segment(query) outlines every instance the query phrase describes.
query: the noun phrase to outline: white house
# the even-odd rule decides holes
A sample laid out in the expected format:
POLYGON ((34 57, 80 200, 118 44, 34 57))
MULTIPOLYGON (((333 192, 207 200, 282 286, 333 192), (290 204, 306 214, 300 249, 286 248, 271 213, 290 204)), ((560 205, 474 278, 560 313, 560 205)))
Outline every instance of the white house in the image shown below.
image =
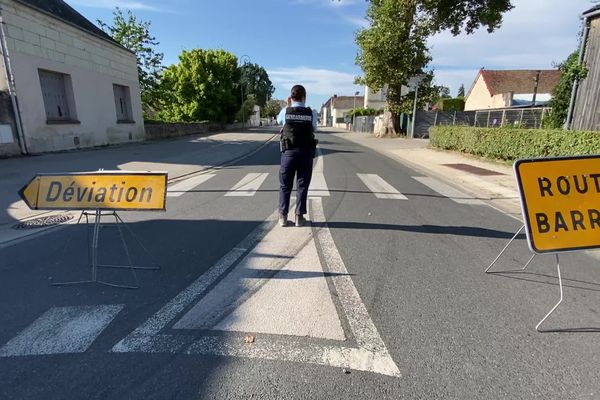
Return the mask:
MULTIPOLYGON (((0 62, 0 89, 9 95, 11 105, 15 105, 13 143, 0 143, 0 155, 8 147, 14 149, 17 142, 22 153, 35 153, 144 140, 144 129, 136 57, 62 0, 0 0, 2 58, 0 62)), ((0 124, 4 124, 2 138, 8 139, 6 119, 0 117, 0 124)))
POLYGON ((380 109, 384 109, 387 101, 387 97, 386 95, 387 89, 387 85, 378 91, 374 91, 367 86, 365 86, 365 93, 363 105, 364 108, 380 109))
POLYGON ((324 126, 332 126, 338 128, 346 128, 345 116, 346 118, 352 109, 362 107, 364 103, 364 96, 339 96, 335 95, 331 97, 323 104, 321 112, 321 124, 324 126))

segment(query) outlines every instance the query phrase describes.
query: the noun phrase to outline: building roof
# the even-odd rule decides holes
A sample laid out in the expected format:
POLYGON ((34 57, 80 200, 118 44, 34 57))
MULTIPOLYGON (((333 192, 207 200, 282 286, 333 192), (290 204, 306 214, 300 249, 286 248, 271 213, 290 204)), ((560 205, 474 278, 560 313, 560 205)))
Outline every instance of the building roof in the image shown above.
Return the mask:
POLYGON ((597 5, 588 10, 583 13, 583 17, 587 17, 588 15, 593 13, 597 11, 600 11, 600 5, 597 5))
POLYGON ((123 47, 108 34, 91 22, 62 0, 15 0, 16 2, 50 15, 56 18, 64 21, 76 27, 121 47, 123 47))
POLYGON ((536 75, 539 71, 540 75, 537 93, 552 93, 554 89, 558 84, 560 80, 560 70, 491 70, 481 69, 469 92, 470 93, 480 76, 482 77, 491 95, 503 94, 511 92, 515 94, 526 94, 534 92, 536 75))
POLYGON ((339 109, 352 109, 356 106, 361 108, 364 103, 364 96, 338 96, 336 97, 330 97, 323 106, 327 108, 333 106, 332 108, 339 109))

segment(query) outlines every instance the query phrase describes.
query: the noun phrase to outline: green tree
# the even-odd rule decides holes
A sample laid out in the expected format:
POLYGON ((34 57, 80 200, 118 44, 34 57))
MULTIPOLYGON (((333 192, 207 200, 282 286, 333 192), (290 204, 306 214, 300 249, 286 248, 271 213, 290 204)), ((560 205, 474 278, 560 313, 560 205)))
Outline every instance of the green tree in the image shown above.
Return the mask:
POLYGON ((245 96, 244 102, 235 115, 235 119, 238 121, 243 121, 247 122, 254 113, 254 106, 257 104, 255 96, 252 94, 247 95, 249 96, 245 96))
POLYGON ((251 94, 255 96, 256 102, 259 106, 263 107, 270 98, 275 89, 265 69, 261 65, 250 63, 240 66, 241 78, 241 84, 243 85, 244 95, 251 94))
POLYGON ((179 63, 168 67, 164 71, 161 83, 161 89, 164 94, 161 98, 161 110, 158 117, 168 121, 198 121, 207 120, 219 122, 231 122, 240 106, 239 86, 238 85, 240 76, 236 56, 224 50, 211 50, 195 49, 188 51, 183 51, 179 56, 179 63))
POLYGON ((567 59, 557 66, 561 73, 561 77, 559 82, 552 94, 552 98, 549 103, 552 110, 545 122, 548 127, 557 128, 562 128, 566 121, 574 82, 585 78, 587 74, 587 68, 583 65, 579 63, 579 52, 576 51, 569 55, 567 59))
MULTIPOLYGON (((511 0, 371 0, 367 12, 367 18, 371 26, 356 33, 356 39, 359 49, 356 61, 363 71, 363 77, 357 79, 358 83, 365 84, 374 90, 380 90, 384 85, 388 84, 388 108, 391 112, 394 125, 398 126, 398 114, 407 110, 407 101, 403 100, 402 86, 407 84, 410 78, 423 73, 431 59, 426 40, 432 35, 442 30, 449 30, 455 35, 463 31, 470 33, 482 26, 486 26, 489 32, 501 25, 503 13, 511 9, 511 0)), ((423 86, 431 88, 431 84, 423 86)))
POLYGON ((163 68, 162 63, 163 57, 163 53, 157 52, 155 48, 160 44, 155 37, 150 34, 150 22, 138 20, 134 14, 128 9, 125 15, 122 10, 117 7, 113 12, 112 26, 100 20, 96 21, 102 29, 124 47, 133 52, 137 58, 137 67, 141 93, 142 105, 146 116, 151 116, 156 109, 159 95, 157 90, 163 68))
POLYGON ((462 83, 458 90, 457 97, 465 97, 465 87, 462 83))
POLYGON ((448 87, 444 86, 437 86, 436 88, 438 92, 439 96, 439 98, 451 98, 450 91, 450 90, 448 87))
POLYGON ((269 100, 265 105, 262 111, 262 113, 263 117, 272 118, 276 118, 282 108, 286 106, 286 101, 284 100, 277 100, 273 99, 275 100, 269 100))

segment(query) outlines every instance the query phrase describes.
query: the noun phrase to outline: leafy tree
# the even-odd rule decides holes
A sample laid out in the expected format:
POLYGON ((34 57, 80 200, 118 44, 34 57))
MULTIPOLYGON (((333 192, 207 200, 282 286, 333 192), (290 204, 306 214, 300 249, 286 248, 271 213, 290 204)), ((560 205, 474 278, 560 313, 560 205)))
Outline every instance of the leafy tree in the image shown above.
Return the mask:
MULTIPOLYGON (((371 0, 366 16, 371 26, 356 33, 356 42, 359 47, 356 63, 363 69, 364 77, 356 79, 358 83, 365 84, 375 91, 381 89, 384 85, 388 84, 388 106, 395 128, 398 126, 398 114, 403 111, 407 111, 407 102, 402 95, 402 87, 412 77, 423 73, 431 59, 427 45, 428 37, 442 30, 449 30, 456 35, 463 31, 470 33, 483 25, 488 31, 492 31, 501 25, 503 13, 513 8, 510 0, 371 0)), ((432 88, 431 84, 424 84, 424 88, 432 88)))
POLYGON ((276 118, 282 108, 286 106, 286 101, 284 100, 269 100, 265 105, 262 111, 262 115, 265 117, 270 118, 276 118))
POLYGON ((448 87, 444 86, 439 86, 437 87, 438 89, 439 97, 442 98, 451 98, 450 91, 450 90, 448 87))
POLYGON ((164 94, 161 99, 161 110, 158 117, 168 121, 198 121, 207 120, 221 122, 231 122, 240 106, 239 88, 238 84, 240 76, 236 56, 224 50, 211 50, 195 49, 188 51, 183 51, 179 56, 179 63, 168 67, 164 71, 161 84, 161 89, 164 94))
POLYGON ((254 112, 254 106, 257 104, 255 96, 252 94, 247 95, 249 96, 245 96, 243 104, 235 115, 235 119, 238 121, 248 121, 254 112))
POLYGON ((570 100, 574 82, 585 78, 587 74, 587 68, 583 65, 579 63, 579 51, 576 51, 569 55, 567 59, 557 66, 561 73, 561 77, 559 82, 552 94, 553 96, 549 103, 552 110, 545 123, 548 127, 557 128, 562 128, 567 119, 568 109, 570 105, 570 100))
POLYGON ((462 83, 458 90, 457 97, 465 97, 465 87, 462 83))
POLYGON ((275 89, 265 69, 261 65, 250 63, 240 66, 241 78, 241 84, 243 85, 244 95, 251 94, 255 96, 256 102, 259 106, 263 107, 270 98, 275 89))
POLYGON ((124 47, 133 52, 137 58, 137 64, 143 109, 146 116, 153 113, 156 108, 158 94, 157 90, 163 68, 162 63, 163 57, 163 53, 159 53, 154 48, 160 44, 155 37, 150 34, 150 22, 138 20, 128 9, 125 15, 122 10, 117 7, 113 12, 113 17, 112 26, 100 20, 97 21, 102 29, 124 47))

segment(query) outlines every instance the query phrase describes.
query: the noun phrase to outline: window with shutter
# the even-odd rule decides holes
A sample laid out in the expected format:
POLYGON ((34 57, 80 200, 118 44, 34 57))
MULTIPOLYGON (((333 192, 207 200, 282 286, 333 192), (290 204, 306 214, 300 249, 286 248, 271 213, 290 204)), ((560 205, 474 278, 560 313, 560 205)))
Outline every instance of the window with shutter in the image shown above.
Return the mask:
POLYGON ((132 117, 131 101, 129 87, 117 84, 113 84, 113 88, 117 121, 122 123, 125 122, 133 122, 132 117))
POLYGON ((72 93, 68 93, 68 87, 70 90, 70 85, 67 85, 69 79, 69 75, 51 71, 43 70, 39 70, 39 75, 45 109, 46 113, 46 117, 49 122, 56 121, 71 121, 75 120, 74 110, 70 106, 69 95, 72 99, 72 93))

